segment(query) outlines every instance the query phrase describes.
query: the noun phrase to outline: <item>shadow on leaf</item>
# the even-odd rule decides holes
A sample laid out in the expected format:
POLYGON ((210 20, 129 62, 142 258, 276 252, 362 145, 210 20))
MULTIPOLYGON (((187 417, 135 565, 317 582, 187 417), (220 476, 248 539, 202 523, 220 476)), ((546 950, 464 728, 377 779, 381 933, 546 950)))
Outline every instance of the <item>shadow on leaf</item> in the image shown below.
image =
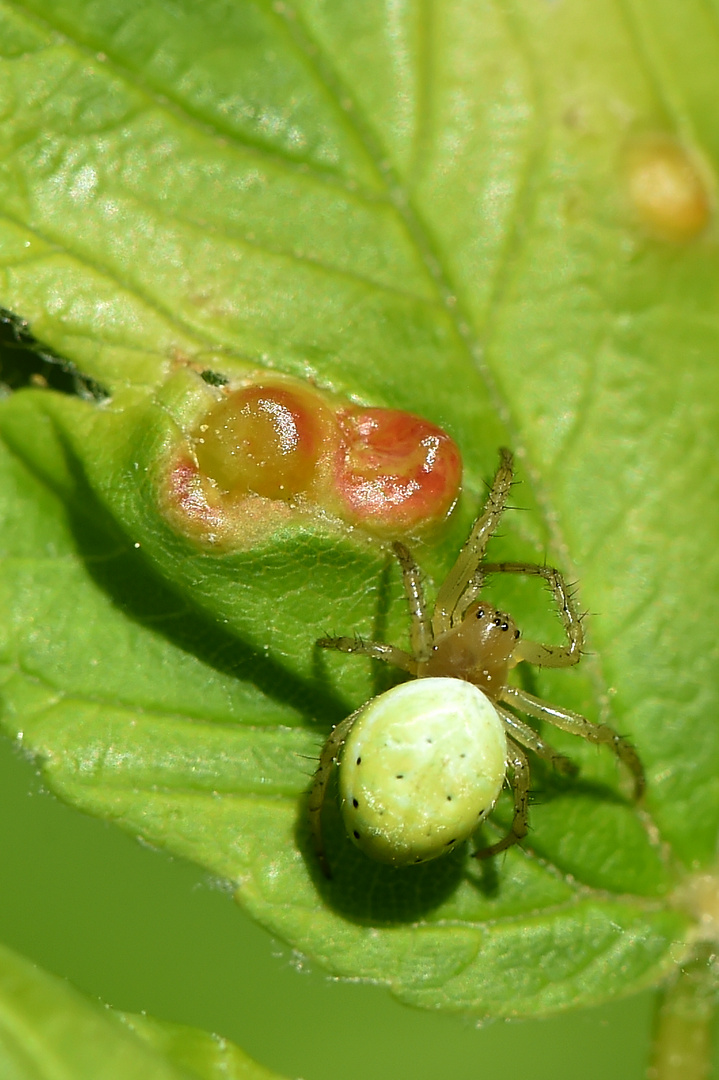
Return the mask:
POLYGON ((349 920, 364 925, 392 925, 411 923, 425 917, 449 898, 464 878, 467 845, 462 845, 446 856, 421 865, 397 868, 374 861, 359 850, 346 835, 338 806, 335 783, 331 781, 323 810, 323 834, 327 858, 332 872, 332 878, 328 880, 322 873, 308 834, 306 800, 301 801, 295 830, 296 840, 318 892, 327 905, 349 920))
MULTIPOLYGON (((202 608, 194 605, 163 579, 140 550, 131 542, 93 490, 61 429, 55 429, 66 450, 66 461, 75 483, 70 499, 65 491, 61 492, 79 557, 83 560, 88 574, 124 616, 164 637, 173 645, 194 656, 219 673, 250 682, 269 698, 294 708, 308 725, 316 726, 318 716, 327 724, 338 723, 350 710, 348 704, 328 687, 326 679, 320 676, 303 679, 265 653, 252 647, 226 629, 202 608)), ((47 486, 48 481, 14 445, 13 450, 29 469, 47 486)))

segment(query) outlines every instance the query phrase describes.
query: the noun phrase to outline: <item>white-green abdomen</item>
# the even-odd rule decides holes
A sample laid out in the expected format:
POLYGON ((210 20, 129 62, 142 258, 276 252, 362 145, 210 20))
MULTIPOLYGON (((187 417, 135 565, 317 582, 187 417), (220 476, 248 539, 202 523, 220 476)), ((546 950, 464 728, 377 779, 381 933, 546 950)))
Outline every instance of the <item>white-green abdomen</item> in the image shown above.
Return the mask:
POLYGON ((339 774, 342 813, 349 836, 368 856, 399 866, 428 860, 439 856, 470 836, 481 820, 490 812, 501 790, 506 770, 506 740, 502 721, 484 692, 464 680, 449 678, 422 678, 401 684, 371 700, 357 716, 344 747, 339 774))

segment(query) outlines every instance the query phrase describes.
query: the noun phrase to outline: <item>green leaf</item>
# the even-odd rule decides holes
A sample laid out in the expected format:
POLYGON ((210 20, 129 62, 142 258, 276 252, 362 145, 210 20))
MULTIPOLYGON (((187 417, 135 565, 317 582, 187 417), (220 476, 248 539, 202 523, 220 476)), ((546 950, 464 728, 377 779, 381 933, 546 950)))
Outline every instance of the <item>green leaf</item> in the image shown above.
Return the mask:
POLYGON ((184 1025, 174 1024, 144 1015, 121 1013, 117 1014, 131 1031, 160 1053, 185 1074, 203 1080, 283 1080, 279 1075, 264 1068, 227 1039, 184 1025))
POLYGON ((255 1080, 282 1080, 278 1075, 263 1068, 230 1043, 194 1029, 164 1023, 150 1018, 117 1013, 85 998, 64 981, 41 970, 28 961, 0 945, 0 1071, 5 1080, 124 1080, 255 1080))
MULTIPOLYGON (((687 0, 679 27, 667 3, 604 6, 456 1, 440 5, 211 3, 98 4, 32 2, 0 8, 1 304, 29 320, 34 336, 112 392, 102 405, 36 388, 1 403, 3 726, 40 759, 54 792, 236 883, 239 900, 269 929, 337 974, 377 980, 406 1002, 481 1015, 540 1015, 626 993, 662 978, 694 931, 677 898, 687 873, 714 866, 719 811, 714 599, 718 584, 716 225, 680 244, 651 237, 627 195, 625 153, 633 139, 658 133, 683 141, 710 178, 719 154, 715 121, 719 36, 715 9, 687 0), (203 390, 202 367, 227 375, 270 367, 371 404, 410 409, 444 426, 458 442, 466 464, 463 496, 446 529, 415 548, 432 582, 439 583, 475 514, 502 443, 519 452, 522 513, 508 515, 495 555, 556 562, 578 580, 591 646, 578 670, 533 675, 535 692, 595 719, 607 719, 636 743, 649 774, 646 808, 631 806, 611 755, 559 733, 551 740, 582 764, 581 780, 567 785, 536 766, 531 839, 498 862, 479 866, 466 851, 405 872, 374 865, 347 843, 331 802, 326 825, 335 880, 323 881, 308 844, 303 793, 329 726, 387 683, 357 659, 318 656, 313 641, 328 630, 406 641, 406 614, 397 569, 381 544, 308 526, 278 532, 249 551, 219 554, 197 549, 168 525, 158 504, 163 465, 203 390)), ((545 595, 531 583, 513 582, 500 595, 528 634, 557 635, 545 595)), ((503 800, 487 832, 506 826, 510 806, 503 800)))

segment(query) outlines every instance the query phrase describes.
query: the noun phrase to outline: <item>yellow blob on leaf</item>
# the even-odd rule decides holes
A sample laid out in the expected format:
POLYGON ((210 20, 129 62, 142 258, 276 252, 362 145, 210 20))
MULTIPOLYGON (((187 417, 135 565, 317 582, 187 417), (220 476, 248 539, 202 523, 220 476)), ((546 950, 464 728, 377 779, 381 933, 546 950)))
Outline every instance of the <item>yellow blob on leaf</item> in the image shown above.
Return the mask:
POLYGON ((679 143, 667 136, 641 140, 630 149, 628 156, 627 179, 630 199, 638 216, 646 228, 657 238, 677 242, 687 242, 700 235, 708 225, 711 215, 711 201, 705 177, 688 151, 679 143))

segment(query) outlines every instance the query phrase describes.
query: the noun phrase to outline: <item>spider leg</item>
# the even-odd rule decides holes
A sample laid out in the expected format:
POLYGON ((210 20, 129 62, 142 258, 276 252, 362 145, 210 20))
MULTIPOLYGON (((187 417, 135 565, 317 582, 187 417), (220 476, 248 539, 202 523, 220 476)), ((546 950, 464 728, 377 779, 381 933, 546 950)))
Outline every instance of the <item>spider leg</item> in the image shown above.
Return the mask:
POLYGON ((432 631, 428 615, 422 587, 420 570, 407 547, 399 542, 393 542, 393 549, 401 567, 404 589, 409 604, 411 623, 411 642, 414 656, 420 664, 430 656, 432 641, 432 631))
POLYGON ((533 751, 536 755, 552 764, 560 773, 570 776, 577 774, 578 768, 575 763, 565 756, 560 754, 550 745, 543 740, 534 729, 512 713, 495 705, 497 710, 505 725, 508 735, 523 746, 533 751))
POLYGON ((526 754, 510 737, 507 741, 508 751, 508 763, 512 770, 512 779, 511 783, 514 797, 514 814, 510 831, 499 841, 474 853, 473 858, 487 858, 498 854, 522 840, 528 832, 528 816, 530 773, 529 763, 526 754))
POLYGON ((497 526, 504 508, 513 480, 513 454, 503 447, 500 451, 500 462, 482 513, 476 520, 468 538, 438 592, 432 617, 432 629, 435 637, 451 628, 454 615, 467 588, 471 586, 489 540, 497 526))
POLYGON ((511 686, 504 686, 501 695, 501 699, 529 715, 549 721, 560 729, 583 737, 592 743, 608 745, 633 775, 634 783, 634 798, 639 801, 645 791, 645 777, 642 764, 632 744, 608 725, 593 723, 579 714, 549 704, 521 689, 511 686))
POLYGON ((333 767, 339 756, 342 747, 359 710, 334 727, 322 748, 317 769, 314 775, 308 799, 307 810, 314 850, 323 873, 327 879, 331 879, 332 875, 325 853, 322 832, 321 815, 327 787, 333 767))
POLYGON ((547 582, 556 604, 568 642, 567 646, 549 646, 530 641, 520 640, 514 651, 512 662, 517 663, 523 660, 539 666, 548 667, 562 667, 571 666, 579 662, 584 644, 584 636, 580 614, 576 606, 571 590, 567 585, 562 574, 556 568, 528 563, 503 562, 494 564, 483 564, 482 569, 483 574, 496 573, 513 573, 540 576, 547 582))
POLYGON ((316 644, 320 648, 333 649, 344 653, 362 655, 391 664, 415 676, 417 672, 417 665, 413 657, 403 650, 387 644, 356 638, 341 636, 339 637, 328 637, 317 639, 316 644))

